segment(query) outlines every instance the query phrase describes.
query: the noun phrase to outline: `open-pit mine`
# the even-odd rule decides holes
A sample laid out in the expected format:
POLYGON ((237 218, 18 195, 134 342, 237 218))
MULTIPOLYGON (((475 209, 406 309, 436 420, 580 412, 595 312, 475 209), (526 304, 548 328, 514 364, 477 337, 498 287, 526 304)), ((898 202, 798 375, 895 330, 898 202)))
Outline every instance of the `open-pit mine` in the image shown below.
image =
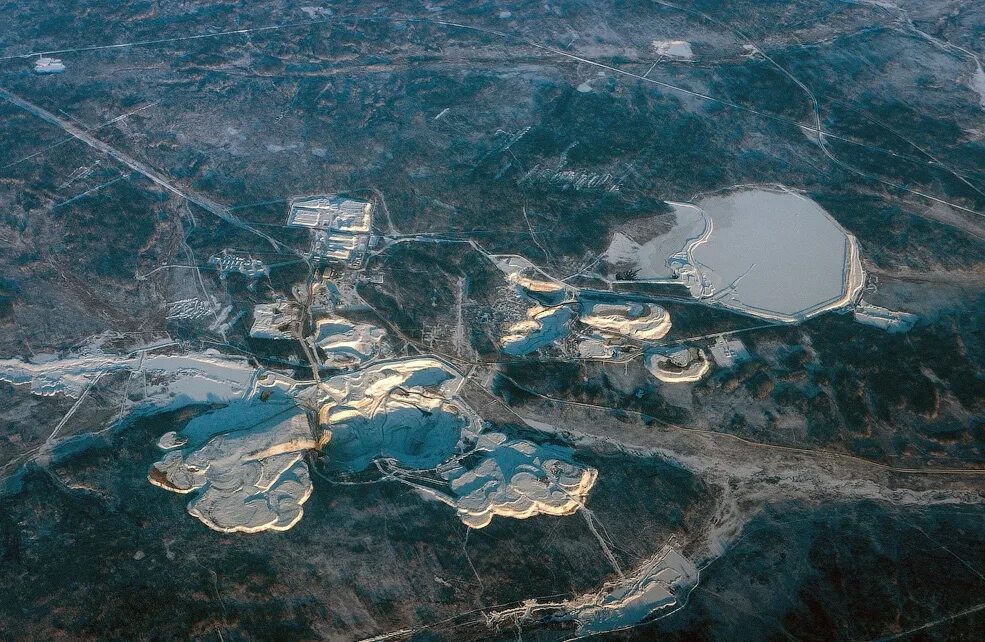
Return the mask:
POLYGON ((326 642, 949 641, 985 638, 985 2, 970 0, 552 0, 548 2, 260 2, 87 0, 80 2, 4 2, 0 22, 0 641, 159 640, 326 642))

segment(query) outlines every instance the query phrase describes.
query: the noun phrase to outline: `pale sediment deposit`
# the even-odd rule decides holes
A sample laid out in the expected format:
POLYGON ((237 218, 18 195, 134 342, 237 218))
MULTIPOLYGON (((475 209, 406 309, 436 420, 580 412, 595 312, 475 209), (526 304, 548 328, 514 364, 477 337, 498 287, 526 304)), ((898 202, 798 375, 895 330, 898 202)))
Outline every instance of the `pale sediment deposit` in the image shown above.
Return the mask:
POLYGON ((79 398, 105 374, 124 372, 140 377, 140 387, 132 386, 132 391, 141 390, 142 394, 129 409, 128 417, 179 409, 193 404, 220 403, 228 405, 195 418, 179 432, 167 432, 158 440, 158 447, 169 452, 150 469, 150 482, 174 492, 195 494, 187 510, 212 529, 228 532, 253 532, 266 529, 285 530, 301 518, 301 506, 312 490, 306 465, 302 460, 304 450, 318 447, 305 415, 291 396, 296 385, 292 379, 254 368, 246 360, 222 356, 216 353, 156 354, 149 352, 127 355, 97 353, 48 360, 41 364, 16 360, 0 361, 0 378, 15 384, 29 384, 34 394, 59 394, 79 398))
POLYGON ((507 279, 529 293, 551 294, 563 292, 565 287, 557 282, 540 278, 538 274, 530 274, 522 272, 517 272, 510 274, 507 279))
POLYGON ((448 480, 452 493, 455 497, 454 505, 463 522, 474 529, 487 526, 495 515, 522 519, 541 514, 554 515, 569 515, 577 511, 584 503, 597 477, 596 469, 568 463, 574 452, 568 448, 538 445, 524 440, 508 440, 504 434, 490 433, 480 436, 476 449, 484 452, 484 457, 472 468, 461 465, 442 471, 442 476, 448 480))
POLYGON ((416 357, 377 363, 359 371, 332 377, 317 387, 320 406, 319 419, 323 429, 332 435, 325 452, 329 467, 354 472, 366 469, 374 460, 383 458, 392 460, 401 467, 417 469, 434 468, 473 443, 481 427, 479 418, 457 394, 462 375, 435 358, 416 357))
POLYGON ((187 439, 174 431, 170 431, 163 434, 158 441, 158 447, 163 450, 171 450, 182 447, 187 444, 187 439))
POLYGON ((385 333, 382 329, 370 324, 352 322, 339 316, 327 316, 316 321, 315 344, 325 357, 324 365, 333 368, 345 368, 357 366, 378 355, 385 333))
POLYGON ((688 347, 676 347, 676 348, 653 350, 646 355, 645 362, 647 370, 660 381, 667 383, 688 383, 698 381, 710 370, 710 363, 704 351, 698 348, 688 347))
POLYGON ((670 313, 658 305, 634 302, 617 304, 583 302, 581 314, 579 318, 580 322, 603 335, 615 337, 623 337, 639 341, 651 341, 660 339, 668 333, 671 327, 670 313))
POLYGON ((564 295, 567 289, 564 284, 549 276, 527 259, 518 255, 497 255, 491 257, 498 268, 505 273, 508 280, 518 286, 523 293, 530 295, 564 295))
POLYGON ((316 439, 305 414, 293 397, 297 384, 292 379, 269 372, 260 372, 243 396, 226 399, 227 405, 193 418, 181 431, 164 433, 157 444, 160 448, 169 452, 151 467, 148 478, 151 483, 172 492, 194 494, 187 511, 210 528, 224 532, 256 532, 264 530, 287 530, 302 517, 302 505, 310 495, 311 487, 307 465, 302 459, 306 450, 322 447, 324 440, 316 439))
POLYGON ((588 338, 578 342, 578 356, 583 359, 592 359, 605 360, 613 358, 616 353, 616 349, 601 340, 593 338, 588 338))
POLYGON ((523 356, 551 344, 570 333, 570 322, 574 316, 568 287, 546 274, 525 258, 515 255, 499 255, 491 257, 499 269, 505 273, 508 281, 514 284, 521 296, 532 303, 527 312, 527 318, 511 325, 501 339, 501 350, 513 356, 523 356))
POLYGON ((602 586, 599 591, 566 601, 548 602, 528 601, 521 606, 487 614, 489 626, 498 629, 520 622, 576 622, 578 636, 587 636, 629 628, 647 619, 669 614, 679 608, 685 601, 686 595, 699 581, 699 571, 695 565, 674 548, 665 545, 658 554, 646 560, 630 575, 622 576, 602 586))
POLYGON ((39 395, 62 395, 77 398, 103 375, 122 372, 139 373, 146 382, 141 388, 143 395, 137 403, 137 412, 144 409, 156 412, 175 409, 196 403, 224 402, 244 397, 251 389, 259 372, 244 359, 223 356, 213 352, 182 354, 155 354, 148 351, 126 355, 96 353, 49 359, 39 363, 14 359, 0 361, 0 380, 15 384, 29 385, 32 393, 39 395))
POLYGON ((104 373, 129 370, 147 377, 148 394, 136 408, 152 413, 204 402, 226 404, 193 418, 180 430, 162 434, 157 446, 167 453, 149 469, 148 481, 168 491, 192 495, 186 510, 210 528, 222 532, 253 532, 289 529, 300 520, 312 486, 304 453, 321 449, 329 468, 358 473, 380 459, 396 471, 431 472, 450 487, 450 493, 430 493, 455 507, 463 521, 475 527, 485 526, 496 515, 524 518, 539 514, 566 515, 578 509, 595 481, 596 471, 566 462, 571 453, 563 448, 545 447, 495 434, 482 437, 477 464, 462 465, 462 458, 477 449, 482 427, 481 419, 457 394, 463 382, 461 374, 437 358, 417 357, 379 362, 307 387, 281 374, 253 368, 245 360, 227 359, 212 354, 115 356, 101 353, 35 363, 17 360, 0 361, 0 377, 13 383, 33 385, 35 394, 63 394, 78 397, 104 373), (319 407, 319 426, 313 429, 301 404, 319 407))
POLYGON ((328 445, 323 449, 327 467, 352 473, 368 469, 374 461, 392 478, 417 488, 422 494, 454 507, 462 521, 475 529, 487 526, 495 515, 524 519, 539 514, 568 515, 582 506, 597 477, 596 470, 570 463, 573 451, 560 447, 539 445, 521 440, 510 441, 501 433, 481 434, 482 420, 457 394, 463 377, 441 361, 428 357, 413 357, 375 364, 357 372, 334 376, 312 391, 321 402, 320 421, 328 445), (426 473, 434 476, 433 482, 447 484, 447 490, 418 483, 426 473))
POLYGON ((619 232, 615 232, 605 255, 606 262, 616 270, 621 267, 631 271, 636 270, 635 281, 665 281, 678 279, 678 273, 672 265, 677 254, 685 258, 694 246, 704 241, 710 233, 710 221, 700 208, 692 204, 667 202, 673 208, 674 224, 667 233, 656 236, 640 244, 619 232))

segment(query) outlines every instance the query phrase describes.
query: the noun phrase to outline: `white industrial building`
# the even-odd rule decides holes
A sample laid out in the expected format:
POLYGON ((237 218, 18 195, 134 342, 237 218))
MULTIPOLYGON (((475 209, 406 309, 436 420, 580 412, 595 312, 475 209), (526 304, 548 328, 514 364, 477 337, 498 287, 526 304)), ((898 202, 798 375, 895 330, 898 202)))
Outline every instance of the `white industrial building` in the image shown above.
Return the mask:
POLYGON ((335 195, 322 195, 295 199, 291 203, 287 224, 293 227, 301 227, 310 229, 312 233, 311 252, 314 259, 332 263, 340 263, 352 268, 360 267, 368 250, 372 225, 372 204, 368 202, 335 195))
POLYGON ((372 203, 331 195, 297 199, 292 202, 287 225, 314 229, 342 231, 354 234, 369 233, 371 228, 372 203))

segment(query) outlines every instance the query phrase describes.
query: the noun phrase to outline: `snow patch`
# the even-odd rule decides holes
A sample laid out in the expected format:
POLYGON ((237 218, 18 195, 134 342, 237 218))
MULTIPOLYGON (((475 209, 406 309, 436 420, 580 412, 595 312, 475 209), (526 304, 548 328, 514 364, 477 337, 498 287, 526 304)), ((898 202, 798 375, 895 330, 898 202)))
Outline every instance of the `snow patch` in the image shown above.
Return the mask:
POLYGON ((690 43, 682 40, 653 40, 652 45, 658 54, 666 57, 687 60, 693 59, 693 51, 690 43))
POLYGON ((325 358, 324 366, 332 368, 347 368, 356 367, 376 356, 380 351, 386 332, 372 324, 356 323, 337 316, 329 316, 317 320, 314 342, 325 358))
POLYGON ((919 319, 918 315, 895 311, 868 303, 863 300, 855 307, 854 314, 855 320, 863 324, 879 328, 892 334, 909 332, 919 319))
POLYGON ((979 95, 980 105, 985 109, 985 71, 976 59, 976 68, 970 79, 969 84, 970 88, 979 95))
MULTIPOLYGON (((234 422, 223 425, 230 432, 213 437, 201 447, 171 452, 152 466, 147 479, 153 484, 176 493, 196 493, 186 509, 212 530, 224 532, 258 532, 266 530, 288 530, 304 516, 302 506, 311 494, 312 487, 307 466, 303 460, 305 451, 318 447, 303 410, 292 406, 288 412, 253 425, 234 422)), ((252 417, 238 417, 251 421, 252 417)))

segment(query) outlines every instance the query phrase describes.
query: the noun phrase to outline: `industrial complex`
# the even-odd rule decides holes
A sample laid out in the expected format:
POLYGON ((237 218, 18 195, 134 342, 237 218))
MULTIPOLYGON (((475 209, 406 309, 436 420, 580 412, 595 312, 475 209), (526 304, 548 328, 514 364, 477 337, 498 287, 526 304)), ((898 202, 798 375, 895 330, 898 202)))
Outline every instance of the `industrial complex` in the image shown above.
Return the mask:
POLYGON ((313 260, 327 264, 335 264, 350 268, 361 268, 371 242, 372 216, 372 203, 331 194, 293 199, 287 221, 287 226, 311 229, 311 255, 313 260))

